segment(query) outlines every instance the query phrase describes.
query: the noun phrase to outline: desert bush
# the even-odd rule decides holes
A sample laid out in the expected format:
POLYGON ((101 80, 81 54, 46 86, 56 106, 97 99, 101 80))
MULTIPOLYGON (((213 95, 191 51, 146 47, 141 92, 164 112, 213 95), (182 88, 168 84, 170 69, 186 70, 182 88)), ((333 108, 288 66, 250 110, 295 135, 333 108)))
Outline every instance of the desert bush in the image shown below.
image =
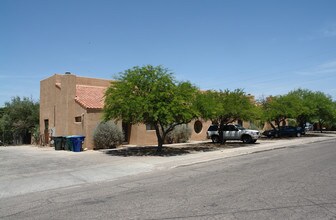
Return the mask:
POLYGON ((191 128, 190 128, 185 124, 181 125, 179 125, 174 128, 174 130, 167 135, 165 141, 167 143, 186 143, 189 139, 191 136, 192 132, 191 128))
POLYGON ((32 143, 36 145, 41 144, 39 143, 40 133, 40 128, 39 126, 34 126, 36 127, 32 128, 31 134, 32 132, 32 143))
POLYGON ((121 144, 124 138, 123 132, 120 129, 114 122, 108 121, 106 122, 101 122, 96 128, 93 135, 94 147, 94 149, 107 149, 114 148, 121 144))

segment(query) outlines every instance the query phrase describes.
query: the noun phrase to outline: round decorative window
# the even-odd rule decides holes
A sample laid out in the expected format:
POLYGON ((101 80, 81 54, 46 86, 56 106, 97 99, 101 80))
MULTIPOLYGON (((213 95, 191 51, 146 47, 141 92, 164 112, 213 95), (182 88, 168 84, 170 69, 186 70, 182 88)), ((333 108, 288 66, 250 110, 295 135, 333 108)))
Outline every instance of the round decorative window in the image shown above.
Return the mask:
POLYGON ((203 125, 201 121, 197 120, 196 122, 195 120, 194 126, 194 130, 197 134, 201 132, 203 127, 203 125))

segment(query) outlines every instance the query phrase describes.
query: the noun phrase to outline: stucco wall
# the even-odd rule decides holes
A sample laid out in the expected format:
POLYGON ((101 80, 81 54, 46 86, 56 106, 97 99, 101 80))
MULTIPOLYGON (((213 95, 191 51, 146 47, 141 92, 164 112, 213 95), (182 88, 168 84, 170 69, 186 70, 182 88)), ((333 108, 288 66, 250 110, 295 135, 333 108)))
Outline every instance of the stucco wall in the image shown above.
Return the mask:
MULTIPOLYGON (((57 99, 59 96, 55 88, 55 84, 61 79, 56 75, 53 76, 40 82, 40 132, 43 136, 43 140, 45 136, 45 120, 48 120, 49 126, 48 134, 55 126, 56 122, 55 123, 57 110, 56 107, 57 99)), ((44 144, 48 144, 50 140, 44 140, 44 144)))
POLYGON ((102 120, 102 112, 100 111, 101 112, 95 111, 97 112, 92 112, 85 115, 84 123, 85 125, 86 130, 85 135, 86 136, 85 141, 85 147, 89 149, 94 149, 93 136, 94 131, 95 129, 102 120))
POLYGON ((211 121, 206 121, 201 119, 199 120, 194 120, 187 125, 192 129, 192 134, 190 140, 195 141, 202 141, 207 140, 206 136, 207 132, 207 130, 211 124, 211 121), (195 123, 196 121, 200 121, 202 124, 202 128, 201 132, 197 133, 196 134, 195 127, 195 123))
POLYGON ((142 124, 131 125, 131 132, 129 144, 138 145, 142 145, 142 146, 146 145, 150 145, 157 144, 157 140, 155 132, 155 130, 146 130, 146 125, 142 124))
POLYGON ((79 77, 77 75, 76 79, 76 83, 79 85, 97 86, 106 87, 110 86, 113 81, 112 80, 100 79, 95 78, 79 77))
POLYGON ((84 148, 93 149, 93 132, 96 127, 102 118, 102 110, 87 110, 75 101, 76 91, 76 84, 94 86, 101 86, 108 87, 112 81, 107 80, 79 77, 72 74, 56 74, 46 79, 45 79, 40 82, 40 133, 44 135, 45 129, 44 120, 49 120, 49 133, 53 136, 83 135, 86 137, 83 146, 84 148), (81 121, 76 123, 75 117, 80 117, 81 121))
MULTIPOLYGON (((146 125, 142 124, 137 124, 139 125, 132 125, 131 134, 130 144, 139 145, 143 146, 146 145, 156 145, 157 143, 157 139, 155 130, 146 130, 146 125)), ((199 121, 197 120, 192 120, 188 125, 192 132, 191 136, 189 141, 202 141, 207 140, 206 135, 208 127, 211 125, 211 121, 198 120, 202 123, 202 128, 200 132, 196 134, 194 127, 196 121, 199 121)))

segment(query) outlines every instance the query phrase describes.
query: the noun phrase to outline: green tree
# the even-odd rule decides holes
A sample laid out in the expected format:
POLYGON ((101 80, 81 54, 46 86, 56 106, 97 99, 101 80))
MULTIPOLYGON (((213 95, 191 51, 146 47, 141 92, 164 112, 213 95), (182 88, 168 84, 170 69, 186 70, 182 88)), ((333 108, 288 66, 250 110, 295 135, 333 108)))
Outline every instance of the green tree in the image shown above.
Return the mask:
POLYGON ((121 73, 116 76, 116 81, 107 90, 105 95, 104 120, 121 120, 133 124, 142 123, 154 126, 158 142, 158 151, 161 151, 166 136, 170 132, 178 125, 189 123, 192 119, 197 118, 198 112, 194 104, 198 89, 189 82, 180 82, 176 81, 172 74, 165 68, 161 66, 154 66, 149 65, 141 67, 134 67, 121 73))
POLYGON ((280 128, 281 123, 285 123, 288 118, 295 118, 296 114, 297 114, 295 110, 296 108, 295 104, 295 100, 293 96, 284 95, 280 96, 268 97, 263 103, 263 119, 269 123, 275 130, 276 126, 280 128), (274 121, 275 125, 271 122, 274 121))
POLYGON ((328 125, 332 125, 332 124, 336 119, 336 111, 334 102, 333 102, 331 97, 322 92, 315 92, 312 97, 313 106, 314 110, 314 122, 317 122, 319 125, 321 133, 322 133, 322 130, 323 126, 328 125))
POLYGON ((14 97, 10 102, 6 102, 5 105, 0 122, 0 128, 7 142, 12 142, 13 140, 17 143, 30 143, 31 138, 31 134, 33 133, 34 128, 38 126, 39 122, 39 103, 35 102, 31 99, 26 97, 21 98, 19 97, 14 97))
POLYGON ((307 89, 297 89, 295 90, 291 91, 286 95, 290 97, 294 106, 294 110, 295 114, 292 115, 295 116, 296 121, 299 126, 304 127, 307 122, 312 121, 313 118, 315 113, 315 109, 314 98, 313 100, 314 93, 311 91, 307 89))
POLYGON ((5 113, 5 108, 2 108, 2 112, 0 118, 0 127, 1 143, 6 144, 11 143, 13 139, 12 137, 13 137, 11 129, 11 121, 8 115, 6 114, 5 113))
POLYGON ((288 119, 296 119, 297 125, 304 127, 306 122, 315 122, 320 124, 321 129, 323 125, 332 123, 335 119, 335 107, 331 97, 321 92, 315 92, 305 89, 298 89, 292 91, 287 94, 267 98, 262 104, 263 108, 263 114, 266 121, 270 123, 273 128, 276 129, 272 122, 273 120, 278 127, 284 122, 288 119))
POLYGON ((336 130, 336 101, 334 101, 333 104, 333 113, 334 111, 333 115, 333 119, 331 123, 330 122, 330 127, 332 130, 336 130))
MULTIPOLYGON (((259 113, 258 108, 253 101, 251 96, 246 95, 244 91, 240 89, 237 89, 233 91, 228 90, 222 91, 216 91, 212 90, 199 93, 197 100, 197 107, 199 110, 202 118, 210 120, 214 123, 219 124, 220 126, 219 132, 222 133, 222 126, 235 121, 239 119, 242 120, 250 120, 258 118, 259 113)), ((222 138, 222 135, 219 136, 222 138)))
POLYGON ((242 120, 249 120, 253 119, 257 117, 256 105, 252 101, 250 96, 246 95, 244 91, 240 89, 237 89, 233 91, 228 90, 222 91, 214 91, 212 90, 203 92, 198 95, 197 102, 197 106, 201 114, 202 118, 210 120, 214 123, 226 125, 225 124, 231 123, 239 119, 242 120))

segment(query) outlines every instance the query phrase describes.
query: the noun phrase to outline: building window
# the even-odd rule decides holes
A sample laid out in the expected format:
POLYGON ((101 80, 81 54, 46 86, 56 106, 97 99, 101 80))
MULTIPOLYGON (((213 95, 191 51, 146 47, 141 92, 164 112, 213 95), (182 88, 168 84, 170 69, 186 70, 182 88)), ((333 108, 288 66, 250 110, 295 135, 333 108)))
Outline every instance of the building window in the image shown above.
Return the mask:
POLYGON ((75 116, 75 122, 78 123, 82 122, 82 117, 81 116, 77 116, 76 118, 75 116))
POLYGON ((155 130, 155 128, 153 124, 146 124, 146 130, 155 130))
POLYGON ((201 132, 203 128, 203 125, 201 121, 197 120, 196 122, 195 120, 194 126, 194 130, 197 134, 201 132))

